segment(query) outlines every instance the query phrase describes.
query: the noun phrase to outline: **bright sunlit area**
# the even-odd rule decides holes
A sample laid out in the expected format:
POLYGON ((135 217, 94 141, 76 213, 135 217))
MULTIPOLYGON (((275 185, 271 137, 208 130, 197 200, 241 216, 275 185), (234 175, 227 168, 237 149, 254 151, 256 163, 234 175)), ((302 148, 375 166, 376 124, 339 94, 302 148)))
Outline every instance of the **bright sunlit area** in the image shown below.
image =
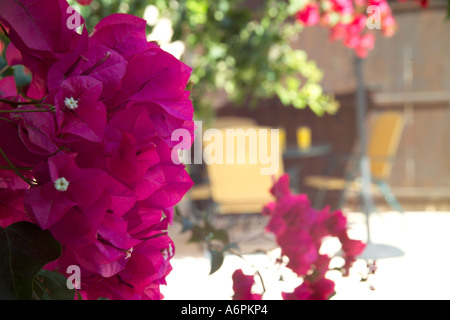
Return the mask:
MULTIPOLYGON (((403 214, 388 211, 371 216, 371 223, 373 250, 369 253, 363 254, 355 263, 348 277, 343 277, 340 271, 329 271, 327 276, 336 283, 336 294, 330 299, 337 300, 446 300, 450 298, 447 288, 450 284, 447 268, 450 259, 450 255, 446 249, 446 244, 450 242, 450 236, 447 231, 450 220, 450 212, 407 212, 403 214), (374 274, 369 275, 368 261, 376 261, 376 270, 374 274)), ((258 270, 261 274, 264 282, 266 293, 265 299, 281 299, 281 291, 294 289, 300 282, 292 273, 280 270, 274 263, 280 252, 276 249, 270 250, 268 255, 256 252, 239 257, 231 254, 227 255, 220 270, 209 276, 211 268, 211 257, 203 248, 192 244, 187 244, 188 236, 179 234, 181 228, 175 224, 173 231, 177 251, 172 261, 174 269, 167 278, 167 286, 161 288, 166 300, 184 300, 187 294, 191 300, 230 300, 233 295, 231 276, 235 270, 241 268, 248 274, 253 274, 258 270), (283 273, 285 281, 278 281, 283 273)), ((365 215, 360 212, 348 212, 352 235, 358 239, 367 239, 365 215)), ((323 246, 332 252, 338 250, 339 244, 331 238, 323 246)), ((268 239, 260 239, 252 244, 252 248, 258 248, 258 243, 267 248, 268 239)), ((253 288, 256 292, 262 292, 261 280, 257 279, 253 288)), ((334 262, 336 266, 342 263, 341 258, 337 257, 334 262)))

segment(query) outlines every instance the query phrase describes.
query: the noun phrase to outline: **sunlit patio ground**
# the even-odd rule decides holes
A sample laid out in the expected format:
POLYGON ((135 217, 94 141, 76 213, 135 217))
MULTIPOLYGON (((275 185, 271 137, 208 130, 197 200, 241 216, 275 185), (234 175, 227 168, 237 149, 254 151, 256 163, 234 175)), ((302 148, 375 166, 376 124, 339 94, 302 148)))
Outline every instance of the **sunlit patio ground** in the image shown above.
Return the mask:
MULTIPOLYGON (((374 250, 368 253, 372 258, 376 256, 377 271, 364 282, 360 281, 362 274, 366 274, 367 269, 365 260, 361 258, 355 264, 349 277, 343 278, 338 271, 329 272, 328 277, 336 282, 336 294, 332 299, 339 300, 357 300, 370 299, 407 300, 450 299, 450 211, 409 211, 404 213, 392 212, 382 212, 371 214, 370 219, 371 243, 392 246, 391 250, 374 250)), ((245 254, 244 259, 231 255, 226 255, 222 269, 210 276, 210 261, 206 252, 198 244, 188 243, 189 233, 180 233, 180 226, 176 222, 169 231, 175 241, 176 253, 172 261, 173 270, 167 278, 167 286, 161 287, 166 300, 230 300, 233 293, 231 275, 238 268, 243 268, 244 272, 250 274, 257 268, 263 277, 266 290, 265 299, 281 299, 280 292, 292 290, 298 283, 294 276, 287 274, 283 283, 279 282, 279 271, 267 255, 259 254, 245 254)), ((351 227, 350 232, 351 237, 362 240, 367 240, 365 215, 359 212, 346 212, 351 227)), ((271 239, 266 236, 251 240, 242 246, 250 251, 254 248, 275 248, 270 252, 275 256, 277 252, 271 239)), ((331 252, 336 249, 336 242, 331 238, 325 242, 322 249, 331 252)), ((249 233, 250 228, 263 228, 260 221, 254 227, 246 225, 243 234, 249 233)), ((261 284, 257 281, 255 291, 261 290, 261 284)), ((336 258, 332 263, 339 264, 340 260, 336 258)))

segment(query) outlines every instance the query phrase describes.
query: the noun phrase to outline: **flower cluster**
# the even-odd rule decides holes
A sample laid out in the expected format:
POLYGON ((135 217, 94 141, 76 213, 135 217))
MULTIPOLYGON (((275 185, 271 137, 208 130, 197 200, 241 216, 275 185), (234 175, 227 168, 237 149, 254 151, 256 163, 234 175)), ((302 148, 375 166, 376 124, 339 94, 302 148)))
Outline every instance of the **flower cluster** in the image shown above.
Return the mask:
MULTIPOLYGON (((335 283, 331 280, 326 278, 326 274, 329 269, 331 257, 320 252, 321 245, 325 237, 337 237, 341 243, 342 257, 346 260, 343 267, 344 275, 348 275, 350 269, 357 256, 361 254, 365 247, 363 242, 349 238, 346 219, 341 211, 331 212, 326 208, 322 210, 317 210, 312 207, 304 194, 292 194, 289 188, 289 176, 285 174, 276 182, 271 191, 277 201, 266 204, 263 213, 270 217, 266 230, 275 234, 277 243, 281 249, 281 255, 280 262, 287 260, 286 266, 303 279, 302 283, 291 293, 282 292, 282 296, 284 300, 295 299, 305 300, 309 299, 320 300, 329 299, 334 293, 335 283)), ((247 285, 251 279, 245 279, 247 284, 239 286, 235 285, 234 289, 242 291, 235 292, 235 297, 251 297, 251 285, 247 285)), ((238 281, 244 277, 236 275, 238 281)))
POLYGON ((32 73, 32 80, 24 93, 18 94, 13 76, 0 79, 0 225, 5 226, 26 219, 49 231, 62 245, 61 258, 45 267, 65 273, 69 264, 81 267, 81 294, 88 299, 103 297, 114 299, 161 299, 159 287, 171 269, 170 260, 174 254, 174 245, 166 231, 173 218, 173 208, 193 184, 183 165, 172 163, 172 152, 176 142, 171 141, 171 133, 178 128, 185 128, 193 135, 193 108, 186 88, 191 72, 190 68, 145 38, 146 21, 128 14, 114 14, 100 21, 89 36, 85 28, 79 33, 68 22, 73 14, 65 0, 46 0, 37 2, 30 0, 2 0, 0 4, 0 23, 10 42, 6 50, 6 58, 9 66, 22 64, 32 73))
POLYGON ((374 29, 380 29, 385 36, 389 37, 393 35, 397 28, 396 22, 393 16, 387 0, 308 0, 305 5, 296 14, 297 21, 302 24, 308 26, 320 24, 330 30, 330 40, 342 40, 345 46, 354 50, 357 55, 362 58, 367 56, 368 52, 373 49, 375 40, 374 29))
POLYGON ((234 296, 233 295, 233 300, 262 300, 262 295, 260 294, 252 293, 252 288, 254 284, 254 277, 249 275, 245 275, 241 269, 239 269, 234 272, 232 276, 234 296))

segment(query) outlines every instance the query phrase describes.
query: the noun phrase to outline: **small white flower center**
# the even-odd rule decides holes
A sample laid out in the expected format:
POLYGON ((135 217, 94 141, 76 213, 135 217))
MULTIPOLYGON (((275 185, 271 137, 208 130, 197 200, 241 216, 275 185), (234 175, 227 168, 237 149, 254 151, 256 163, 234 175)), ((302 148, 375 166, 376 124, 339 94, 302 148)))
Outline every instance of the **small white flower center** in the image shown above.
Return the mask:
POLYGON ((67 191, 67 190, 69 186, 69 182, 63 177, 62 177, 55 180, 54 185, 55 189, 62 192, 67 191))
POLYGON ((168 249, 164 249, 162 252, 162 257, 163 255, 164 260, 166 260, 166 261, 173 256, 173 250, 172 245, 169 244, 169 248, 168 249))
POLYGON ((126 253, 126 257, 125 258, 126 260, 130 258, 133 251, 133 248, 130 248, 126 253))
POLYGON ((78 100, 76 100, 72 97, 68 98, 65 98, 64 103, 67 108, 73 110, 77 108, 78 108, 78 100))

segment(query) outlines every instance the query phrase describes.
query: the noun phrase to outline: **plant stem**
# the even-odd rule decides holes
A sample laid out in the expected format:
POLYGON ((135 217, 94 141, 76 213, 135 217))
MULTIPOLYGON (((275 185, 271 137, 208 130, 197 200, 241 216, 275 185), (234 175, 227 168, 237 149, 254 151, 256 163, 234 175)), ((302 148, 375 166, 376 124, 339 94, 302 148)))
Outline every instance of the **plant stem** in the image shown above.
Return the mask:
MULTIPOLYGON (((16 169, 21 170, 33 170, 33 167, 15 167, 16 169)), ((0 164, 0 169, 9 170, 14 170, 14 168, 9 166, 1 166, 0 164)))
POLYGON ((242 259, 251 265, 254 270, 255 268, 255 273, 260 279, 262 287, 263 292, 262 294, 263 296, 266 291, 266 289, 263 278, 261 274, 258 269, 240 254, 229 249, 227 251, 233 254, 242 259))
POLYGON ((8 119, 1 117, 0 116, 0 120, 8 122, 14 124, 14 122, 8 119))
POLYGON ((2 24, 0 24, 0 27, 5 36, 9 39, 9 35, 2 24))
POLYGON ((35 186, 36 184, 36 182, 30 179, 25 177, 12 163, 1 148, 0 149, 0 154, 10 166, 11 170, 13 170, 16 174, 18 176, 28 184, 31 186, 35 186))
POLYGON ((84 71, 81 75, 87 75, 89 74, 99 66, 102 64, 111 57, 111 52, 108 51, 103 58, 98 61, 91 67, 84 71))
POLYGON ((14 105, 22 105, 33 104, 37 104, 41 102, 42 101, 22 101, 24 102, 10 100, 2 98, 0 98, 0 102, 2 102, 14 105))
POLYGON ((3 113, 25 113, 42 112, 52 112, 51 110, 47 109, 21 109, 17 110, 17 109, 15 110, 0 110, 0 114, 3 113))
MULTIPOLYGON (((54 112, 55 108, 55 106, 46 103, 42 103, 43 99, 42 100, 24 101, 17 101, 9 100, 4 98, 0 98, 0 102, 6 103, 14 107, 14 106, 23 105, 34 105, 37 107, 42 107, 42 109, 38 111, 34 110, 36 109, 30 110, 20 110, 12 111, 4 110, 0 110, 0 113, 11 113, 32 112, 54 112), (45 107, 49 107, 50 108, 45 108, 45 107)), ((0 73, 3 72, 3 69, 0 73)))
POLYGON ((2 69, 0 71, 0 75, 4 72, 9 68, 9 65, 7 65, 2 69))

